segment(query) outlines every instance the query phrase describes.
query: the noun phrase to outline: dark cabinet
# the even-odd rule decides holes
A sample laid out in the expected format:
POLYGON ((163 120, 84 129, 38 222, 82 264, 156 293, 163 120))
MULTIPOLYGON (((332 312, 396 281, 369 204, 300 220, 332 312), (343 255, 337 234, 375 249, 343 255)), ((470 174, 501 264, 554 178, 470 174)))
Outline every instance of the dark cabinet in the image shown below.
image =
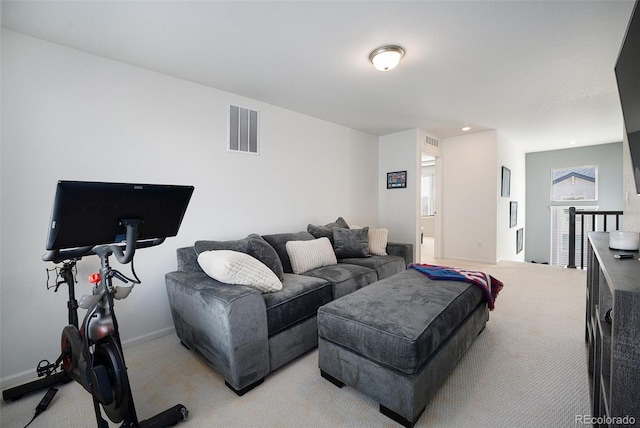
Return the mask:
POLYGON ((610 249, 608 232, 589 232, 589 244, 587 282, 585 338, 588 344, 588 368, 591 385, 592 415, 594 426, 640 426, 640 264, 638 251, 634 253, 634 258, 619 259, 614 256, 621 251, 610 249))

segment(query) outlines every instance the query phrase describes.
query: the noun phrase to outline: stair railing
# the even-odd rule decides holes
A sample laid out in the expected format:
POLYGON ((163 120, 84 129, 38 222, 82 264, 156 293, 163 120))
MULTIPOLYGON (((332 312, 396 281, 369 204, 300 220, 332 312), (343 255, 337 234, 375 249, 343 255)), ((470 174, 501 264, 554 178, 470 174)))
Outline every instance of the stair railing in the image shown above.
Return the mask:
POLYGON ((615 216, 615 230, 619 230, 620 226, 620 218, 623 214, 623 211, 595 211, 577 210, 576 207, 569 207, 569 241, 568 268, 577 268, 576 263, 576 216, 580 216, 581 233, 580 238, 580 248, 582 248, 581 255, 580 268, 584 270, 585 264, 585 256, 584 252, 586 235, 584 217, 591 216, 591 231, 596 231, 600 222, 603 226, 603 231, 608 231, 608 217, 615 216), (602 222, 597 220, 602 217, 602 222))

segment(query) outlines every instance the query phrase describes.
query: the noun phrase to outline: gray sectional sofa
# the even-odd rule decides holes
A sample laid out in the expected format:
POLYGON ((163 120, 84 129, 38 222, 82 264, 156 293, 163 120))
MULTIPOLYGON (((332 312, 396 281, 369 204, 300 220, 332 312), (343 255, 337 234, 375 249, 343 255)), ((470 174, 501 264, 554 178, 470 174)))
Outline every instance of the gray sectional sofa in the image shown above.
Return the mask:
POLYGON ((262 235, 252 234, 243 239, 234 241, 197 241, 194 246, 177 249, 177 270, 166 274, 166 286, 172 315, 178 337, 184 345, 204 358, 225 380, 226 385, 240 396, 263 381, 268 374, 318 345, 317 312, 319 307, 372 283, 405 270, 408 264, 414 262, 412 244, 386 243, 386 247, 371 254, 367 239, 375 230, 350 229, 341 217, 336 222, 325 226, 310 225, 305 232, 262 235), (222 253, 220 249, 247 254, 263 263, 283 284, 279 291, 264 293, 252 286, 224 283, 206 274, 198 261, 199 254, 210 251, 222 253), (329 240, 336 261, 301 272, 304 267, 296 255, 291 259, 292 244, 298 245, 327 244, 325 240, 329 240))

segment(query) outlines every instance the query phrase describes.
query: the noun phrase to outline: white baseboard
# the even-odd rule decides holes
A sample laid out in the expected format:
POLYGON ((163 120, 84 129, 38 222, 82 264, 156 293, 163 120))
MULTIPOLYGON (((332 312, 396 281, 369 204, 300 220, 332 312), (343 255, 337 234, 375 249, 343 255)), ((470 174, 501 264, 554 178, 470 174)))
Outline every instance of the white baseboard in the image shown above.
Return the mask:
POLYGON ((131 347, 137 345, 166 336, 175 332, 175 327, 171 326, 163 329, 152 332, 148 334, 136 337, 122 342, 123 350, 131 347))
MULTIPOLYGON (((33 369, 28 370, 12 375, 0 379, 0 389, 3 390, 17 386, 38 379, 35 366, 33 369)), ((136 337, 122 342, 123 349, 127 349, 140 344, 166 336, 175 332, 175 328, 173 326, 152 332, 148 334, 136 337)))

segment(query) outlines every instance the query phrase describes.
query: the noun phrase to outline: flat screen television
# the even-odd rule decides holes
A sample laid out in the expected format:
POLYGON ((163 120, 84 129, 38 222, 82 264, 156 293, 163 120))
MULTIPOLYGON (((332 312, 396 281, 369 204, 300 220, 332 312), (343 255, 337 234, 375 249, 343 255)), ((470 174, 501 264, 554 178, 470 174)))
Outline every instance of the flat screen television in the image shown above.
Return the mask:
POLYGON ((638 4, 640 0, 636 1, 626 33, 615 67, 615 73, 625 126, 625 130, 629 146, 637 194, 640 195, 640 12, 638 4))
POLYGON ((144 240, 171 237, 177 234, 193 191, 193 186, 67 181, 59 181, 57 185, 46 244, 46 250, 59 250, 108 244, 120 243, 126 238, 126 228, 122 220, 139 220, 137 240, 144 240))

